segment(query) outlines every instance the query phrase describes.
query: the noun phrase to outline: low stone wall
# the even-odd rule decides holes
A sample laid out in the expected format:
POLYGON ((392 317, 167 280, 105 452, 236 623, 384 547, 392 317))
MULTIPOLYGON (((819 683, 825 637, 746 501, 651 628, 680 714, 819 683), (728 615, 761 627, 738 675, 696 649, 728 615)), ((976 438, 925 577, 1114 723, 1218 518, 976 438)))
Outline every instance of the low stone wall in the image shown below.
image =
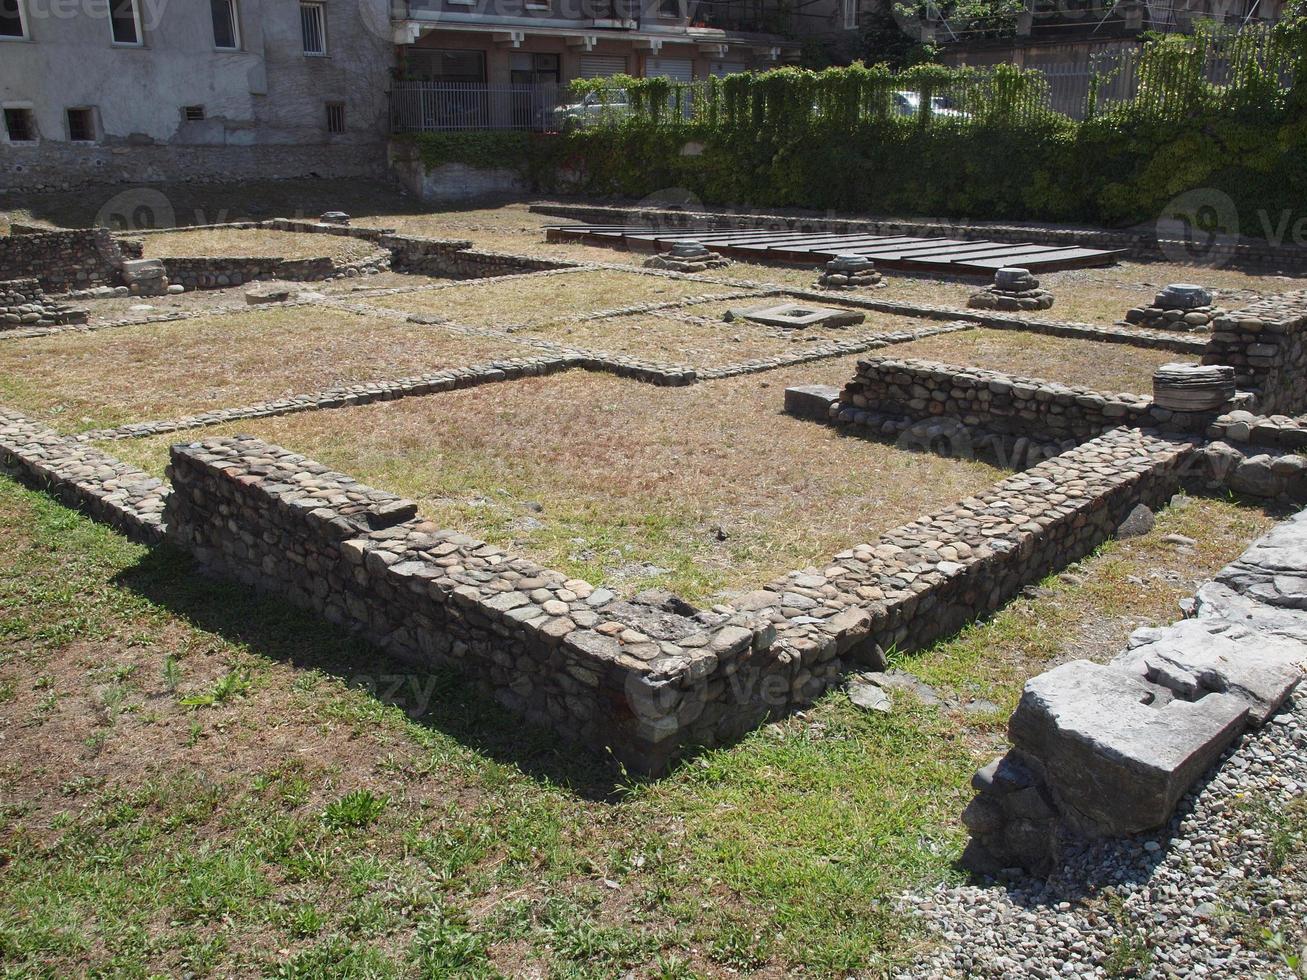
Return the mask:
MULTIPOLYGON (((420 667, 449 666, 465 672, 510 709, 573 740, 609 749, 637 771, 660 772, 687 731, 709 709, 705 701, 678 695, 669 710, 665 694, 725 668, 742 688, 784 664, 770 653, 773 631, 753 629, 747 616, 640 609, 611 593, 417 518, 414 505, 281 449, 245 437, 173 446, 169 471, 174 490, 167 507, 168 536, 194 553, 199 561, 360 631, 393 654, 420 667)), ((715 694, 718 719, 731 713, 725 684, 715 694)))
POLYGON ((1157 507, 1174 493, 1194 452, 1194 441, 1132 429, 1117 429, 1001 481, 988 490, 835 556, 823 567, 796 572, 732 603, 734 608, 761 612, 775 624, 780 643, 802 652, 804 664, 838 654, 877 668, 884 666, 884 651, 917 649, 1000 607, 1028 584, 1088 554, 1110 537, 1136 504, 1157 507))
POLYGON ((162 512, 170 491, 161 481, 96 449, 85 442, 58 433, 0 406, 0 465, 9 473, 139 540, 154 544, 162 538, 162 512))
POLYGON ((1236 411, 1218 417, 1208 428, 1208 438, 1239 444, 1247 444, 1294 451, 1307 449, 1307 418, 1281 415, 1263 416, 1245 411, 1236 411))
POLYGON ((378 242, 392 252, 392 267, 397 271, 455 279, 468 279, 582 267, 583 263, 530 257, 471 249, 471 241, 415 238, 406 236, 386 235, 378 242))
POLYGON ((83 324, 87 322, 87 311, 71 308, 49 301, 36 278, 0 281, 0 330, 8 330, 74 324, 83 324))
POLYGON ((1264 724, 1294 691, 1307 667, 1307 511, 1273 529, 1207 585, 1187 608, 1195 617, 1164 628, 1139 630, 1131 636, 1129 648, 1106 666, 1083 660, 1062 664, 1029 681, 1008 727, 1013 749, 977 772, 971 784, 978 794, 962 816, 972 836, 962 863, 983 874, 1016 867, 1043 875, 1054 871, 1067 847, 1078 840, 1122 836, 1165 826, 1181 797, 1246 727, 1264 724))
POLYGON ((939 417, 957 420, 981 433, 1027 438, 1042 442, 1081 441, 1121 425, 1153 427, 1179 432, 1203 432, 1213 413, 1180 413, 1155 407, 1150 398, 1140 395, 1103 393, 1040 379, 1019 377, 981 369, 957 367, 924 360, 903 360, 884 357, 859 360, 855 376, 842 391, 835 419, 842 423, 865 426, 886 415, 915 420, 939 417))
POLYGON ((1266 298, 1245 308, 1223 314, 1214 321, 1208 350, 1202 363, 1234 366, 1238 388, 1256 393, 1258 411, 1266 414, 1302 412, 1307 409, 1307 289, 1266 298))
POLYGON ((466 671, 510 709, 592 747, 608 746, 633 770, 658 774, 688 745, 719 745, 804 704, 838 681, 850 660, 882 664, 884 649, 918 647, 1001 605, 1026 584, 1096 548, 1137 502, 1158 503, 1173 491, 1190 443, 1119 429, 951 507, 837 555, 826 566, 796 572, 730 605, 701 612, 670 596, 638 597, 630 601, 420 519, 411 505, 285 450, 244 437, 173 446, 169 488, 87 445, 7 412, 0 416, 0 447, 14 472, 148 541, 165 533, 203 562, 358 629, 385 649, 420 666, 448 665, 466 671))
POLYGON ((121 282, 120 270, 124 255, 118 243, 107 229, 97 228, 0 236, 0 280, 36 278, 47 293, 61 293, 94 285, 115 285, 121 282))
POLYGON ((389 253, 380 249, 375 255, 348 263, 337 263, 331 258, 288 259, 269 257, 162 258, 170 282, 179 283, 189 290, 223 288, 253 281, 272 279, 306 282, 324 281, 379 272, 389 267, 389 253))

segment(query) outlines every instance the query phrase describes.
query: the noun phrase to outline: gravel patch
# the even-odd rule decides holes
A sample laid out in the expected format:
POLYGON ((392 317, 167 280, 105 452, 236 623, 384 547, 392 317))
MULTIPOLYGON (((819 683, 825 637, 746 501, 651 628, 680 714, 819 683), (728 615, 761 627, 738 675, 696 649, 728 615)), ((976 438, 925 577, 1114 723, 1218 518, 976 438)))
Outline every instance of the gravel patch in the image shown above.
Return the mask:
POLYGON ((898 977, 1269 977, 1293 980, 1307 975, 1307 858, 1307 697, 1300 696, 1261 730, 1248 735, 1184 798, 1166 831, 1087 845, 1072 854, 1060 872, 1046 881, 1021 875, 987 885, 944 886, 902 899, 904 910, 918 913, 943 946, 898 977))

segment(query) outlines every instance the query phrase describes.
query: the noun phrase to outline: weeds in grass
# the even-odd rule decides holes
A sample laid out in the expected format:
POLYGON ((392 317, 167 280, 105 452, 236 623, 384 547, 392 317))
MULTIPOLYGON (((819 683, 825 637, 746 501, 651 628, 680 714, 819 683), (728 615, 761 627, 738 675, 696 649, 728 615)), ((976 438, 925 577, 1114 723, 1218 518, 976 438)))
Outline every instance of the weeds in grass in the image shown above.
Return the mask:
POLYGON ((164 659, 161 668, 161 675, 165 685, 170 692, 175 692, 182 680, 183 671, 177 658, 168 654, 164 659))
POLYGON ((329 804, 323 812, 322 819, 327 826, 336 829, 364 828, 374 823, 385 809, 390 799, 384 795, 379 796, 367 789, 359 789, 346 794, 338 800, 329 804))
POLYGON ((252 682, 246 671, 233 669, 224 674, 209 690, 195 693, 181 698, 179 703, 188 707, 211 707, 223 704, 235 697, 246 694, 252 686, 252 682))
POLYGON ((472 929, 468 924, 466 918, 442 906, 417 924, 410 952, 411 960, 424 977, 496 977, 500 974, 490 963, 486 938, 472 929))

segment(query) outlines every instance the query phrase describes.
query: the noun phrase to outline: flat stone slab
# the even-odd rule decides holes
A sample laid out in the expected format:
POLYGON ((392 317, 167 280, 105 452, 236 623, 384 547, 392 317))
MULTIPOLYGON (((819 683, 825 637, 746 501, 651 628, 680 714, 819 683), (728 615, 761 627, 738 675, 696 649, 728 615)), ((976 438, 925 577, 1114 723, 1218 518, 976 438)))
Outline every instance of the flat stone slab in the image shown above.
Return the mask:
POLYGON ((1176 698, 1194 702, 1212 693, 1230 694, 1241 699, 1248 707, 1250 723, 1260 726, 1273 716, 1299 683, 1307 660, 1307 644, 1283 637, 1266 636, 1243 626, 1212 620, 1185 620, 1163 628, 1137 630, 1130 638, 1131 648, 1114 659, 1110 665, 1173 692, 1176 698))
POLYGON ((785 410, 788 414, 801 418, 827 422, 831 405, 838 401, 840 389, 834 386, 824 385, 810 385, 808 386, 794 386, 786 389, 784 402, 785 410))
POLYGON ((1009 736, 1019 751, 1036 760, 1051 777, 1049 786, 1069 824, 1079 833, 1091 837, 1124 835, 1163 825, 1185 791, 1214 761, 1245 725, 1249 704, 1234 694, 1210 693, 1193 702, 1175 699, 1167 689, 1115 668, 1081 660, 1059 666, 1028 681, 1018 706, 1009 723, 1009 736))
POLYGON ((815 326, 834 327, 845 327, 863 323, 866 318, 865 313, 824 307, 812 304, 794 303, 786 303, 766 307, 728 310, 725 318, 728 322, 737 319, 743 319, 760 324, 791 329, 802 329, 815 326))

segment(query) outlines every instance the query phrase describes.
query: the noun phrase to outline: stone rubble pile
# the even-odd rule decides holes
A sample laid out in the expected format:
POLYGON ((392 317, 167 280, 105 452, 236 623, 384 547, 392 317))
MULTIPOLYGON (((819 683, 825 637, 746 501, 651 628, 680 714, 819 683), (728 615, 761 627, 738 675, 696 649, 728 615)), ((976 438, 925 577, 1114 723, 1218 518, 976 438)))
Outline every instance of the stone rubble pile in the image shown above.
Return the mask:
POLYGON ((886 285, 881 274, 875 270, 874 263, 863 256, 852 254, 841 254, 826 263, 823 271, 816 284, 816 288, 835 290, 850 290, 866 288, 879 288, 886 285))
POLYGON ((711 251, 700 242, 682 242, 674 245, 670 252, 652 256, 643 263, 643 267, 689 274, 700 273, 730 265, 730 261, 718 253, 711 251))
POLYGON ((1196 332, 1207 332, 1217 317, 1223 315, 1226 311, 1213 305, 1211 291, 1201 286, 1190 284, 1170 284, 1157 293, 1153 305, 1133 308, 1125 313, 1124 324, 1151 329, 1196 332))
POLYGON ((1062 664, 1028 681, 1007 729, 1013 749, 977 772, 972 784, 977 794, 962 816, 972 838, 961 860, 969 869, 989 875, 1014 867, 1045 876, 1059 866, 1069 842, 1124 836, 1163 827, 1183 795, 1245 729, 1263 726, 1291 696, 1307 669, 1307 510, 1271 530, 1201 590, 1187 608, 1193 617, 1163 628, 1138 630, 1130 637, 1129 648, 1105 666, 1084 659, 1062 664))
POLYGON ((967 304, 970 308, 1011 312, 1045 310, 1054 306, 1054 297, 1051 291, 1040 288, 1039 281, 1025 268, 1011 267, 996 270, 993 284, 971 295, 967 304))

